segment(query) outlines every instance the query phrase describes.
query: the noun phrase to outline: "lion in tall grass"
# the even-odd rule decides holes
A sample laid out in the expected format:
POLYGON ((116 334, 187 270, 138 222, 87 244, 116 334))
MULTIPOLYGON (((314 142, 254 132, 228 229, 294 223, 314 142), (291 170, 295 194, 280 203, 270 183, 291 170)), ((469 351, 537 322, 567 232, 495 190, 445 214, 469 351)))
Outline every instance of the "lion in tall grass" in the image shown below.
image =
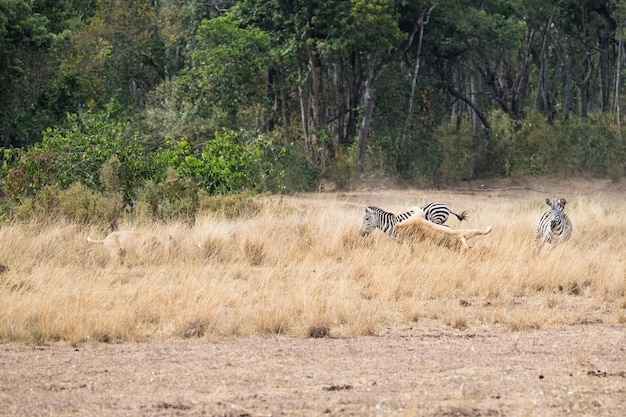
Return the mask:
POLYGON ((463 250, 471 248, 467 241, 477 236, 489 234, 492 230, 491 225, 484 230, 476 229, 452 229, 448 227, 433 223, 422 218, 419 208, 415 208, 412 216, 396 225, 399 241, 407 241, 412 242, 416 240, 420 241, 426 239, 432 242, 449 247, 459 247, 463 250))
POLYGON ((175 240, 172 235, 163 235, 147 233, 135 231, 113 231, 102 240, 92 239, 91 236, 86 237, 88 242, 94 244, 101 244, 109 253, 112 259, 119 261, 120 263, 124 263, 130 253, 138 257, 145 255, 155 256, 171 257, 173 251, 177 245, 175 240))

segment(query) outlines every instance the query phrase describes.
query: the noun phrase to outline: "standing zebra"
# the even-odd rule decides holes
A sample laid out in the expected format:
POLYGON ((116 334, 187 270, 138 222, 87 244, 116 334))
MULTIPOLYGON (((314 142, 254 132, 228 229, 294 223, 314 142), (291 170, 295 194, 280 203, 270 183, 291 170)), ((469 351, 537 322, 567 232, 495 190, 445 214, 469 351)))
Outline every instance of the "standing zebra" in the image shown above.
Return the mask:
POLYGON ((447 220, 450 214, 455 215, 459 221, 462 221, 468 217, 468 211, 466 210, 459 214, 452 212, 447 205, 440 203, 432 202, 427 204, 422 207, 423 213, 423 218, 432 222, 436 224, 443 225, 447 220))
POLYGON ((373 206, 368 206, 364 207, 365 214, 361 230, 361 236, 368 236, 374 229, 379 228, 393 239, 396 239, 397 232, 395 227, 397 223, 406 220, 414 214, 414 210, 412 210, 396 215, 373 206))
POLYGON ((563 198, 551 200, 547 197, 546 202, 550 209, 542 215, 536 227, 535 234, 535 246, 534 251, 538 253, 545 243, 557 243, 559 240, 566 241, 571 237, 573 229, 572 223, 564 211, 567 201, 563 198))

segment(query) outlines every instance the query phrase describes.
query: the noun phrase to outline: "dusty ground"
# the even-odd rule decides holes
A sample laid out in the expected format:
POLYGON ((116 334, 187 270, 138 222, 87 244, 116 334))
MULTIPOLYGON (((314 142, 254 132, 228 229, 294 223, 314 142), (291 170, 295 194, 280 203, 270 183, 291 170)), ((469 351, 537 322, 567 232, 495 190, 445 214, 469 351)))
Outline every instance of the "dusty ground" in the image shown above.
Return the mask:
POLYGON ((515 332, 497 329, 455 331, 436 323, 419 322, 413 328, 390 329, 383 335, 350 339, 302 339, 272 336, 234 339, 214 343, 195 339, 142 343, 69 345, 61 343, 44 346, 0 345, 0 415, 25 416, 277 416, 304 416, 327 415, 355 416, 394 415, 417 416, 626 416, 626 328, 594 324, 515 332))

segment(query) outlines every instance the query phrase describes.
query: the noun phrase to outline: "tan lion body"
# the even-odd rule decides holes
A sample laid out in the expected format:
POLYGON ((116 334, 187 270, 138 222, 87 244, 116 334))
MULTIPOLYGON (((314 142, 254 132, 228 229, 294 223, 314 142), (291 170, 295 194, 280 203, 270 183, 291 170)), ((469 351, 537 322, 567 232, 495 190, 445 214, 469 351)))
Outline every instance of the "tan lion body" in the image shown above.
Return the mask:
POLYGON ((489 234, 492 229, 489 225, 486 230, 472 229, 452 229, 446 226, 436 224, 424 219, 419 215, 420 211, 416 209, 415 214, 406 220, 397 224, 396 225, 399 241, 408 241, 423 240, 427 239, 435 243, 451 247, 460 247, 463 249, 471 248, 467 241, 477 236, 489 234))
POLYGON ((132 251, 135 255, 140 256, 146 254, 154 255, 155 254, 170 257, 172 251, 176 245, 175 241, 171 235, 164 235, 145 233, 134 231, 116 231, 111 233, 102 240, 98 240, 88 237, 87 242, 95 244, 102 244, 109 253, 111 257, 123 263, 127 255, 132 251))

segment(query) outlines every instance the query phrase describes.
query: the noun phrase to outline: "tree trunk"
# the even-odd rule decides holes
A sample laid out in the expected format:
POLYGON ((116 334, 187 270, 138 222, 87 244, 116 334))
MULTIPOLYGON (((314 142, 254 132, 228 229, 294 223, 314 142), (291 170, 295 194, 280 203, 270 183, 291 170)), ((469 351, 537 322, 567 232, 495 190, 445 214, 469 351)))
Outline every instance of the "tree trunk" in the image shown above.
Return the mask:
POLYGON ((350 61, 351 78, 348 101, 348 119, 346 129, 346 139, 351 142, 357 134, 358 106, 361 100, 361 88, 362 82, 361 73, 362 75, 361 61, 357 53, 352 53, 350 61))
POLYGON ((523 119, 525 114, 525 107, 526 98, 530 76, 530 60, 532 44, 534 39, 535 31, 534 29, 530 29, 527 33, 524 51, 524 58, 521 65, 522 65, 520 72, 516 78, 515 87, 513 91, 513 97, 511 105, 511 110, 512 114, 518 115, 519 120, 523 119))
POLYGON ((614 102, 613 109, 619 135, 621 136, 621 122, 620 99, 620 91, 619 87, 621 82, 620 74, 621 68, 621 62, 623 50, 623 41, 620 36, 618 43, 617 65, 615 77, 614 94, 614 102))
MULTIPOLYGON (((570 57, 569 45, 566 45, 564 39, 558 39, 554 48, 557 60, 557 67, 559 68, 561 75, 561 83, 563 92, 562 95, 563 96, 561 110, 561 117, 563 120, 567 120, 569 116, 569 112, 571 105, 571 79, 572 69, 571 67, 572 61, 570 57)), ((572 41, 568 36, 568 42, 572 41)))
POLYGON ((552 123, 554 118, 553 111, 549 96, 548 75, 548 67, 549 63, 548 50, 548 45, 549 35, 552 24, 552 16, 546 21, 546 22, 543 28, 543 34, 540 54, 537 60, 538 66, 538 83, 537 88, 538 92, 537 99, 539 105, 537 106, 546 116, 549 123, 552 123))
MULTIPOLYGON (((468 111, 470 114, 470 119, 474 116, 478 118, 483 126, 484 130, 491 130, 489 122, 487 118, 480 110, 474 102, 450 86, 447 88, 451 95, 455 97, 465 103, 469 109, 468 111)), ((461 111, 459 111, 457 120, 461 120, 461 111)), ((473 125, 478 123, 471 120, 469 122, 473 125)), ((457 130, 461 126, 457 126, 457 130)))
POLYGON ((609 40, 606 34, 605 35, 603 30, 599 36, 598 43, 599 50, 598 61, 600 79, 601 99, 601 107, 603 113, 609 111, 610 83, 610 68, 612 65, 612 60, 610 56, 609 40))
POLYGON ((282 63, 278 68, 278 77, 279 91, 281 102, 281 110, 282 124, 281 129, 284 143, 286 144, 290 142, 290 137, 289 128, 291 124, 290 118, 289 105, 289 96, 287 88, 285 81, 285 72, 282 63))
POLYGON ((314 160, 318 165, 325 165, 317 136, 323 126, 322 97, 322 83, 321 62, 314 45, 309 45, 307 49, 309 65, 309 71, 311 83, 311 92, 310 97, 311 107, 310 146, 310 150, 314 160))
POLYGON ((563 120, 569 120, 569 114, 572 108, 572 93, 574 74, 574 54, 572 42, 572 38, 568 36, 567 50, 566 55, 566 67, 564 77, 565 77, 563 91, 563 120))
POLYGON ((300 111, 302 127, 303 136, 305 147, 310 153, 309 127, 308 108, 307 104, 308 100, 306 100, 305 93, 303 86, 302 75, 302 70, 299 63, 298 68, 298 95, 300 107, 300 111))
POLYGON ((468 110, 470 117, 470 124, 473 131, 477 131, 479 123, 479 113, 477 110, 479 107, 477 89, 476 85, 475 76, 474 72, 470 72, 469 79, 469 103, 470 105, 468 110))
POLYGON ((586 68, 585 73, 582 79, 578 84, 579 92, 579 116, 585 118, 587 117, 588 110, 589 88, 589 84, 594 71, 594 66, 593 59, 590 53, 587 51, 586 58, 586 68))
POLYGON ((399 142, 399 148, 402 149, 406 146, 407 139, 406 138, 411 117, 413 112, 415 90, 419 71, 424 32, 424 26, 428 23, 431 13, 436 6, 434 5, 426 12, 422 12, 417 23, 419 27, 419 38, 417 48, 415 65, 413 73, 412 72, 410 94, 406 118, 399 142), (426 17, 423 15, 426 13, 426 17))
POLYGON ((371 52, 368 56, 368 74, 364 86, 364 112, 358 139, 358 171, 363 173, 367 148, 369 129, 374 108, 375 102, 375 97, 376 67, 377 54, 371 52))
POLYGON ((346 147, 350 145, 346 139, 345 123, 346 107, 347 103, 346 99, 345 90, 344 60, 344 58, 340 56, 337 62, 337 100, 336 98, 338 117, 337 126, 337 133, 338 145, 341 147, 346 147))

